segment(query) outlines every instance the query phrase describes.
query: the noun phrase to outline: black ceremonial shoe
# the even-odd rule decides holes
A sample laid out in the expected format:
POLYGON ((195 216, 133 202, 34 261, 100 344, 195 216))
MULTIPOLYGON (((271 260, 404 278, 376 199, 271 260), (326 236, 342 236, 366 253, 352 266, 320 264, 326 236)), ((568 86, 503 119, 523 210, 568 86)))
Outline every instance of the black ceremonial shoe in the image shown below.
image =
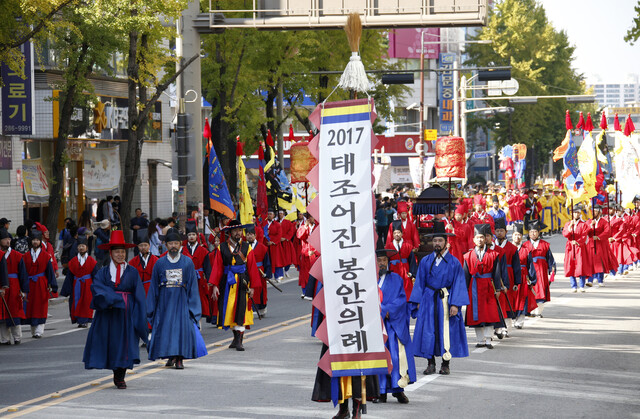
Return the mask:
POLYGON ((410 403, 408 398, 403 391, 398 393, 392 393, 392 396, 396 398, 397 399, 399 403, 404 404, 410 403))
POLYGON ((238 338, 236 348, 237 351, 243 351, 245 350, 243 346, 243 336, 244 332, 237 332, 238 334, 238 338))
POLYGON ((387 401, 387 394, 385 393, 386 394, 382 394, 378 397, 373 399, 372 402, 375 403, 386 403, 387 401))
POLYGON ((428 375, 435 374, 436 370, 435 364, 428 364, 427 368, 425 369, 423 373, 426 375, 428 375))
POLYGON ((175 358, 173 357, 169 357, 165 365, 167 367, 173 367, 175 362, 175 358))
POLYGON ((184 369, 183 361, 182 357, 177 357, 175 363, 175 368, 178 369, 184 369))
POLYGON ((239 337, 238 336, 239 332, 235 330, 233 330, 233 334, 234 336, 233 340, 229 346, 228 348, 233 349, 237 347, 239 337))

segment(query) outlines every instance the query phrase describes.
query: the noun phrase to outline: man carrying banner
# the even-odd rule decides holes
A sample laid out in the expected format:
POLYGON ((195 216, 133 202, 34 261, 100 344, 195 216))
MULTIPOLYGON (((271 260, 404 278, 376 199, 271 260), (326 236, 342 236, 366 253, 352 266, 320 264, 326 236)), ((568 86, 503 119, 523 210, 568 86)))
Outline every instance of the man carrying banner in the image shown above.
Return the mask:
POLYGON ((412 317, 417 318, 412 345, 414 355, 428 359, 428 365, 423 374, 431 375, 436 372, 435 356, 442 356, 442 361, 439 373, 445 375, 450 374, 450 361, 452 357, 468 357, 468 349, 464 321, 462 317, 462 307, 469 304, 469 298, 466 287, 464 274, 461 263, 447 251, 447 241, 454 235, 446 232, 443 223, 435 222, 434 226, 433 241, 434 251, 421 260, 413 290, 409 300, 412 317))
POLYGON ((477 340, 476 347, 485 347, 489 349, 493 349, 491 342, 495 325, 503 326, 504 322, 501 318, 501 313, 498 303, 498 299, 502 282, 500 268, 499 253, 486 246, 485 237, 491 234, 491 226, 487 224, 477 224, 474 228, 474 249, 464 255, 464 271, 470 302, 466 311, 466 325, 475 329, 477 340))
POLYGON ((516 293, 515 303, 513 307, 516 316, 514 322, 514 326, 518 329, 522 329, 525 319, 526 314, 532 312, 537 306, 534 295, 531 288, 536 282, 536 274, 532 257, 528 249, 523 246, 524 225, 521 223, 515 223, 512 235, 512 240, 513 244, 517 249, 519 259, 521 274, 520 273, 521 282, 516 293))
MULTIPOLYGON (((226 242, 220 244, 215 265, 223 267, 223 271, 213 270, 209 281, 213 286, 212 291, 213 299, 218 303, 218 311, 217 326, 226 330, 232 327, 234 338, 229 348, 244 352, 243 339, 245 328, 253 324, 253 296, 261 286, 261 281, 255 258, 248 243, 242 241, 242 229, 249 226, 242 225, 236 220, 232 220, 226 228, 228 238, 226 242)), ((271 211, 271 225, 280 225, 272 219, 275 214, 271 211)))
POLYGON ((522 246, 531 254, 536 274, 536 281, 533 285, 533 291, 536 297, 537 308, 530 314, 541 317, 544 307, 544 303, 550 301, 550 279, 549 275, 552 274, 552 278, 555 276, 556 268, 554 257, 550 249, 550 245, 547 241, 540 239, 540 230, 545 227, 539 221, 535 220, 528 225, 529 235, 529 240, 522 246))
MULTIPOLYGON (((282 234, 282 228, 279 222, 275 221, 275 212, 272 208, 268 208, 267 219, 263 224, 264 240, 264 244, 268 247, 271 264, 276 282, 281 282, 284 275, 284 266, 286 266, 285 256, 283 250, 281 242, 282 234)), ((268 278, 271 278, 270 273, 268 278)))
POLYGON ((168 250, 167 254, 159 259, 154 266, 150 285, 146 300, 147 317, 152 329, 152 333, 149 345, 149 359, 167 358, 166 367, 184 368, 183 359, 193 359, 207 354, 206 349, 199 330, 199 323, 201 315, 201 304, 198 292, 198 277, 192 259, 180 252, 182 238, 177 229, 168 229, 165 239, 168 250))
POLYGON ((29 279, 29 292, 25 311, 26 323, 30 325, 33 338, 42 338, 48 313, 49 298, 53 298, 53 293, 57 293, 58 286, 56 280, 54 268, 51 261, 51 256, 43 246, 43 235, 41 231, 37 230, 32 230, 31 235, 31 250, 23 255, 23 259, 29 279))
POLYGON ((67 274, 60 294, 69 298, 69 303, 70 315, 72 324, 77 323, 79 328, 87 328, 93 317, 93 310, 91 307, 92 296, 91 291, 91 286, 96 273, 97 261, 88 254, 88 238, 83 235, 78 237, 76 246, 78 254, 74 258, 69 261, 67 274))
POLYGON ((25 297, 29 290, 29 281, 26 269, 23 260, 22 254, 10 247, 12 237, 5 228, 0 228, 0 251, 3 255, 0 264, 6 264, 6 283, 2 283, 2 268, 0 268, 0 299, 2 299, 0 309, 0 343, 4 345, 16 344, 20 344, 22 336, 21 321, 25 319, 24 304, 25 297))
POLYGON ((571 289, 574 293, 578 291, 578 280, 580 292, 585 292, 585 285, 586 279, 592 275, 591 260, 589 246, 593 249, 593 243, 589 240, 589 236, 593 231, 590 225, 582 219, 582 206, 576 205, 572 208, 573 214, 572 220, 563 227, 563 235, 567 240, 565 248, 564 266, 565 272, 565 277, 569 277, 571 289))

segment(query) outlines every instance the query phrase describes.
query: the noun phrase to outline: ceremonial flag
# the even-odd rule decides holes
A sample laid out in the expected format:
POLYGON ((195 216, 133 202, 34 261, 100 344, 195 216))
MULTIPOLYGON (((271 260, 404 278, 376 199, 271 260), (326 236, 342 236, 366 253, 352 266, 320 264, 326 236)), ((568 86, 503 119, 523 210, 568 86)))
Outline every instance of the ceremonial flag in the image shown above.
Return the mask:
POLYGON ((616 177, 619 188, 622 194, 621 202, 623 206, 633 208, 633 200, 636 195, 640 194, 640 147, 638 144, 638 136, 634 133, 635 129, 630 114, 626 117, 624 133, 620 131, 616 131, 615 136, 615 156, 614 160, 616 169, 616 177))
POLYGON ((259 177, 256 200, 256 214, 259 221, 262 222, 267 219, 268 203, 266 186, 264 170, 265 164, 265 160, 264 151, 262 143, 260 143, 258 151, 259 163, 259 177))
POLYGON ((578 164, 580 173, 583 179, 583 186, 587 198, 591 198, 597 195, 596 188, 596 177, 597 169, 595 143, 591 133, 593 126, 590 115, 589 113, 587 122, 585 124, 582 112, 580 112, 580 121, 579 126, 584 130, 583 137, 583 141, 577 153, 578 164))
POLYGON ((273 148, 274 143, 269 129, 268 131, 266 140, 269 159, 264 167, 264 171, 266 180, 266 187, 270 195, 277 197, 277 203, 279 207, 287 210, 291 210, 293 192, 289 181, 275 157, 275 153, 273 148))
POLYGON ((246 174, 246 168, 242 159, 243 153, 242 143, 239 140, 239 135, 237 139, 236 153, 238 161, 239 197, 238 201, 239 205, 240 220, 241 224, 253 224, 253 218, 254 214, 252 200, 249 191, 246 174))
POLYGON ((205 120, 205 126, 203 136, 209 140, 208 153, 208 175, 210 208, 225 215, 231 219, 235 219, 235 212, 233 203, 230 196, 225 177, 216 154, 215 149, 211 143, 211 135, 209 127, 208 120, 205 120))
POLYGON ((597 199, 598 203, 605 203, 607 194, 606 190, 607 186, 602 168, 602 164, 607 164, 607 159, 601 151, 600 147, 605 137, 605 134, 607 127, 606 113, 602 112, 600 124, 601 131, 596 140, 595 148, 596 152, 596 162, 597 166, 596 177, 596 190, 598 194, 597 199))
POLYGON ((584 182, 579 169, 577 155, 577 149, 572 136, 572 125, 568 109, 566 112, 566 125, 567 131, 564 139, 559 147, 554 150, 553 160, 556 161, 562 158, 564 167, 564 171, 562 176, 564 181, 564 188, 567 195, 567 207, 573 199, 574 204, 588 199, 584 186, 584 182))

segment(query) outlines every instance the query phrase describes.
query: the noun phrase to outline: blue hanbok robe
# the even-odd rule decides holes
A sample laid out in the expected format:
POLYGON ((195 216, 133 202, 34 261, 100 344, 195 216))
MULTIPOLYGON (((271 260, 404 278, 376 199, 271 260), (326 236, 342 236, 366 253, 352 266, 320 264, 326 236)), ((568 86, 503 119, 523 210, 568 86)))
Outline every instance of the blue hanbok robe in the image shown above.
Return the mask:
POLYGON ((468 357, 468 348, 464 320, 461 313, 461 307, 469 304, 469 298, 462 266, 458 260, 448 252, 437 267, 434 262, 435 252, 421 259, 413 290, 409 300, 412 316, 417 319, 414 332, 412 349, 415 356, 426 358, 441 356, 445 353, 443 336, 444 314, 440 290, 445 287, 449 294, 447 299, 449 307, 457 306, 459 310, 457 315, 449 318, 450 354, 454 357, 468 357))
POLYGON ((149 289, 147 295, 147 316, 152 328, 152 333, 149 348, 149 360, 179 356, 188 359, 198 358, 197 344, 200 337, 197 325, 201 317, 201 305, 198 287, 198 277, 193 263, 190 258, 184 255, 180 255, 179 259, 174 263, 166 256, 159 259, 154 266, 149 289))
POLYGON ((400 363, 400 349, 398 341, 404 346, 407 364, 407 371, 402 373, 408 374, 408 384, 416 381, 416 374, 414 357, 411 348, 411 337, 409 328, 410 320, 406 296, 404 289, 404 279, 399 275, 392 272, 387 272, 383 280, 379 280, 380 288, 382 292, 381 313, 388 336, 385 344, 390 353, 392 362, 392 374, 379 375, 380 394, 402 392, 403 388, 399 387, 398 382, 401 378, 400 363))
POLYGON ((139 338, 147 343, 147 329, 145 313, 145 293, 137 269, 127 265, 121 275, 120 283, 117 288, 111 278, 109 265, 99 269, 94 277, 91 289, 93 296, 91 306, 95 311, 92 324, 88 334, 84 352, 83 361, 86 369, 100 369, 133 368, 134 364, 140 363, 139 348, 139 338))

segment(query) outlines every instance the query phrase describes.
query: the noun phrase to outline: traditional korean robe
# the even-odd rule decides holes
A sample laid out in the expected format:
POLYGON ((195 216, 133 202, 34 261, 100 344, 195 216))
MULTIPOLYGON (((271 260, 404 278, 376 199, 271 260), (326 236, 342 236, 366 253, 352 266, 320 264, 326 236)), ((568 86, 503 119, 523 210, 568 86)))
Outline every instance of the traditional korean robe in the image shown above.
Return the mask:
POLYGON ((496 241, 495 246, 502 249, 501 262, 501 275, 503 284, 507 289, 506 295, 503 291, 500 295, 500 303, 504 317, 516 318, 516 302, 518 291, 513 289, 515 285, 520 285, 522 281, 521 274, 520 258, 516 246, 505 239, 501 245, 496 241), (514 311, 510 311, 512 307, 514 311))
POLYGON ((294 265, 296 264, 295 250, 292 241, 296 234, 295 228, 294 224, 290 221, 284 218, 278 222, 281 224, 281 238, 284 238, 286 240, 280 242, 284 259, 285 266, 294 265))
POLYGON ((555 261, 548 242, 540 239, 535 243, 530 240, 524 243, 523 246, 531 255, 535 269, 537 281, 533 287, 533 291, 536 297, 536 302, 545 302, 550 301, 550 289, 549 274, 555 270, 555 261))
MULTIPOLYGON (((593 256, 593 267, 594 273, 608 273, 609 271, 617 269, 618 265, 610 246, 609 239, 611 236, 611 230, 608 221, 602 217, 598 217, 595 221, 595 233, 594 240, 595 246, 595 253, 593 256), (595 241, 595 237, 599 238, 595 241)), ((593 252, 593 245, 587 249, 593 252)), ((594 227, 591 228, 591 233, 593 233, 594 227)))
MULTIPOLYGON (((281 244, 282 230, 281 225, 278 221, 274 220, 270 222, 266 220, 263 225, 264 243, 269 249, 269 255, 273 269, 282 268, 287 265, 286 260, 281 244), (270 241, 276 244, 273 245, 268 245, 269 240, 270 241)), ((274 273, 276 278, 283 275, 282 270, 281 269, 274 273)))
POLYGON ((201 339, 199 330, 197 326, 201 316, 201 305, 198 290, 198 277, 191 259, 182 253, 175 262, 170 260, 168 256, 160 258, 154 266, 150 288, 146 298, 147 318, 152 327, 152 333, 149 345, 149 360, 179 356, 189 359, 198 358, 197 341, 201 339))
POLYGON ((7 327, 19 326, 25 318, 24 304, 21 293, 29 293, 29 281, 27 271, 23 259, 23 255, 19 252, 10 248, 4 254, 3 258, 6 265, 8 288, 5 292, 5 299, 11 315, 10 317, 3 303, 0 309, 0 322, 5 322, 7 327), (14 322, 10 321, 12 317, 14 322))
POLYGON ((477 326, 489 326, 501 323, 497 302, 494 293, 494 289, 499 289, 501 285, 500 258, 500 254, 494 250, 488 249, 485 245, 485 252, 480 261, 476 247, 464 256, 464 271, 466 283, 468 288, 469 304, 466 311, 466 325, 474 327, 477 326))
POLYGON ((521 282, 518 289, 515 301, 514 310, 516 310, 516 315, 531 313, 537 306, 535 295, 532 290, 537 281, 536 272, 531 254, 527 247, 522 244, 518 249, 518 254, 521 272, 521 282))
POLYGON ((254 298, 254 300, 259 309, 263 309, 267 306, 268 298, 267 284, 266 273, 271 271, 270 261, 268 253, 268 248, 262 243, 257 240, 249 244, 251 248, 251 253, 253 254, 259 274, 261 283, 260 289, 255 291, 259 293, 254 298))
POLYGON ((403 391, 397 382, 404 376, 405 386, 416 381, 415 361, 411 348, 411 337, 409 328, 410 320, 406 297, 403 285, 403 279, 398 275, 392 272, 388 272, 377 281, 382 293, 381 312, 388 338, 385 344, 390 353, 392 362, 392 374, 379 375, 380 393, 395 393, 403 391), (400 365, 407 365, 406 370, 400 371, 400 365))
POLYGON ((147 325, 145 313, 145 300, 144 289, 140 280, 137 270, 125 264, 121 276, 120 282, 117 286, 110 273, 111 263, 98 270, 94 277, 91 289, 93 297, 91 308, 95 310, 93 321, 87 337, 83 359, 86 369, 100 369, 133 368, 134 364, 140 363, 139 348, 139 338, 147 343, 147 325))
POLYGON ((241 242, 239 251, 243 255, 234 254, 230 246, 229 242, 221 243, 217 257, 216 266, 223 266, 223 272, 214 276, 213 270, 209 282, 218 287, 220 294, 218 298, 218 310, 217 327, 227 329, 236 325, 243 326, 249 326, 253 324, 253 311, 248 295, 248 288, 253 288, 255 293, 259 294, 261 286, 260 275, 257 268, 255 258, 246 242, 241 242))
POLYGON ((567 240, 565 248, 564 267, 566 277, 590 277, 593 273, 591 254, 593 253, 593 242, 589 238, 589 234, 593 232, 589 224, 583 220, 579 220, 574 226, 571 221, 564 226, 563 231, 563 235, 567 240), (574 240, 579 244, 574 245, 570 242, 574 240), (587 247, 590 246, 591 250, 587 247))
POLYGON ((420 262, 414 287, 409 300, 412 316, 417 318, 412 345, 414 355, 426 358, 441 356, 445 353, 444 342, 444 307, 442 303, 443 298, 447 299, 448 307, 455 306, 459 309, 457 316, 449 317, 449 330, 450 352, 453 357, 468 357, 468 348, 464 321, 462 317, 462 307, 469 304, 469 296, 467 291, 463 269, 459 261, 448 252, 436 267, 435 260, 435 253, 425 256, 420 262))
POLYGON ((407 299, 411 294, 413 287, 413 278, 417 271, 417 263, 413 251, 413 242, 408 242, 403 239, 400 243, 394 240, 386 242, 386 249, 397 250, 395 251, 399 252, 389 257, 390 271, 399 275, 403 280, 403 285, 407 299))
POLYGON ((182 247, 182 254, 191 258, 198 277, 198 286, 199 296, 201 303, 201 313, 210 317, 212 300, 211 297, 211 289, 208 284, 208 279, 211 269, 208 256, 209 252, 206 248, 200 245, 196 245, 194 250, 188 243, 182 247))
POLYGON ((309 279, 309 271, 319 256, 319 252, 308 242, 311 233, 317 228, 317 224, 309 225, 302 224, 296 234, 301 244, 301 249, 299 271, 299 284, 302 288, 306 287, 309 279))
POLYGON ((151 277, 154 266, 158 259, 158 257, 149 253, 146 263, 140 254, 136 256, 129 261, 129 264, 137 270, 139 274, 145 291, 145 295, 147 294, 151 281, 151 277))
MULTIPOLYGON (((209 284, 212 277, 220 277, 223 273, 224 267, 219 253, 220 251, 218 247, 214 247, 209 253, 208 257, 211 270, 209 276, 209 284)), ((211 312, 202 314, 206 317, 206 323, 217 324, 218 310, 218 305, 217 301, 212 300, 209 307, 211 312)), ((260 231, 257 228, 256 231, 260 231)))
POLYGON ((492 233, 495 231, 495 223, 493 217, 486 212, 483 211, 482 213, 474 212, 469 221, 472 228, 478 224, 490 224, 492 233))
POLYGON ((29 279, 29 292, 25 312, 25 323, 34 326, 45 323, 48 315, 48 303, 50 298, 53 298, 53 293, 57 293, 58 287, 50 255, 44 248, 40 247, 40 251, 35 261, 33 261, 31 249, 23 255, 23 260, 29 279))
POLYGON ((72 324, 76 323, 83 324, 91 322, 93 315, 93 310, 91 306, 92 297, 91 290, 93 279, 97 271, 97 261, 86 253, 86 258, 82 266, 77 255, 68 262, 68 271, 60 293, 63 296, 69 297, 69 304, 70 316, 72 324))
MULTIPOLYGON (((420 247, 420 240, 418 231, 414 223, 409 220, 409 216, 406 220, 402 221, 403 239, 409 243, 411 243, 412 249, 420 247)), ((386 243, 389 243, 393 241, 393 223, 389 225, 386 243)))

